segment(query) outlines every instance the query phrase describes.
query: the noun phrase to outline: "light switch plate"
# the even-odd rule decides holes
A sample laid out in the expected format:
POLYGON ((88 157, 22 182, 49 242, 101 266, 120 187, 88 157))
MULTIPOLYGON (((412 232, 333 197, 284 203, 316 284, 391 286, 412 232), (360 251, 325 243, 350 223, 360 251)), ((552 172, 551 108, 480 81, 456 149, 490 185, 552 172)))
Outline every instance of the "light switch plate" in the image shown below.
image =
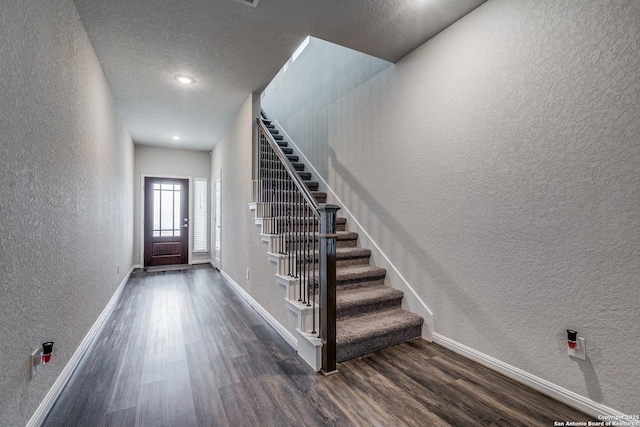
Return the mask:
POLYGON ((31 353, 30 358, 30 378, 33 379, 37 374, 38 370, 38 366, 41 362, 41 357, 43 350, 42 348, 38 348, 31 353))

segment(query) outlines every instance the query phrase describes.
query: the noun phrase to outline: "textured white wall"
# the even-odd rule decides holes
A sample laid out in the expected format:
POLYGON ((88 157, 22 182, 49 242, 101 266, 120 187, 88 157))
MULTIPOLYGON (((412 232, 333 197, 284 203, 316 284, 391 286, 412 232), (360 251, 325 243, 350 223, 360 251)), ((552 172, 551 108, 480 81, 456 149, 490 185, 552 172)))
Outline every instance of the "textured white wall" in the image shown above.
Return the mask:
POLYGON ((640 173, 640 3, 615 1, 491 0, 392 66, 316 40, 265 92, 262 106, 268 114, 278 120, 434 313, 435 332, 615 409, 632 414, 640 413, 640 371, 636 362, 640 349, 640 173), (566 356, 565 329, 574 328, 587 339, 588 359, 584 362, 566 356))
POLYGON ((5 0, 0 8, 0 160, 0 255, 0 316, 2 351, 0 362, 0 426, 20 426, 27 422, 87 332, 104 308, 132 265, 133 229, 133 145, 117 114, 107 83, 72 2, 68 0, 5 0), (35 379, 29 380, 29 354, 47 340, 55 340, 53 361, 41 370, 35 379))
POLYGON ((250 95, 238 113, 233 123, 213 150, 212 163, 212 177, 221 170, 221 222, 221 270, 227 274, 248 293, 280 323, 291 333, 295 333, 297 317, 286 308, 284 299, 285 293, 284 288, 277 284, 275 276, 276 267, 267 258, 267 245, 260 241, 260 228, 254 223, 254 212, 249 210, 251 190, 253 159, 252 149, 255 120, 259 114, 257 95, 250 95), (250 269, 250 279, 246 280, 246 269, 250 269))
MULTIPOLYGON (((135 218, 134 227, 134 256, 135 264, 143 265, 140 255, 142 238, 141 197, 141 175, 174 176, 200 178, 207 178, 210 187, 211 183, 210 168, 211 157, 208 152, 203 151, 163 148, 136 144, 134 150, 134 202, 134 214, 135 218)), ((192 253, 192 261, 209 260, 211 255, 202 253, 192 253)), ((191 194, 193 194, 193 188, 190 188, 191 194)), ((193 204, 192 197, 189 204, 193 204)), ((190 229, 191 235, 194 230, 190 229)))

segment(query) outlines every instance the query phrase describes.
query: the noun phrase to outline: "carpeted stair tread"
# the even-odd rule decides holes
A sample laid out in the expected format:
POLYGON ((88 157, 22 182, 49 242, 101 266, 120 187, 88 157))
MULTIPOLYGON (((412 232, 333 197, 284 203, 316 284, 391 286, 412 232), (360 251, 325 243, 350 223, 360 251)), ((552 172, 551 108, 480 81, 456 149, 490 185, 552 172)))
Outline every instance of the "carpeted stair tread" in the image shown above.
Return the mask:
POLYGON ((338 236, 336 240, 336 247, 357 247, 357 242, 358 234, 354 232, 342 231, 338 231, 337 234, 338 236))
POLYGON ((420 338, 423 321, 422 317, 401 309, 391 309, 357 317, 353 317, 337 321, 337 361, 341 362, 397 344, 420 338))
MULTIPOLYGON (((371 250, 355 247, 345 247, 343 248, 336 248, 336 260, 338 268, 346 268, 354 266, 369 266, 369 259, 371 255, 371 250)), ((312 254, 310 255, 310 259, 315 259, 315 262, 318 262, 319 254, 317 250, 312 254)))
POLYGON ((337 323, 337 343, 342 344, 350 342, 363 340, 368 336, 374 336, 396 331, 404 327, 415 326, 422 326, 423 322, 423 318, 418 315, 399 308, 396 308, 362 316, 339 320, 337 323))
POLYGON ((403 297, 403 292, 390 287, 389 286, 376 286, 348 289, 337 292, 336 299, 336 310, 338 319, 361 316, 367 314, 377 311, 386 310, 394 308, 400 308, 401 301, 403 297))
MULTIPOLYGON (((337 292, 341 292, 352 289, 359 288, 379 286, 384 286, 384 279, 386 275, 386 269, 377 267, 366 264, 357 264, 336 268, 336 284, 337 292)), ((313 277, 317 278, 319 277, 318 270, 315 270, 313 277)))
POLYGON ((336 246, 339 247, 355 247, 357 243, 358 234, 354 232, 344 231, 337 231, 336 246))
POLYGON ((365 286, 373 286, 377 284, 382 284, 386 275, 386 269, 369 265, 357 265, 353 266, 340 267, 336 271, 336 282, 338 287, 345 288, 349 288, 365 286))
POLYGON ((361 258, 366 258, 368 266, 368 260, 371 255, 371 250, 363 248, 353 247, 345 247, 343 248, 336 248, 336 259, 341 260, 361 258))

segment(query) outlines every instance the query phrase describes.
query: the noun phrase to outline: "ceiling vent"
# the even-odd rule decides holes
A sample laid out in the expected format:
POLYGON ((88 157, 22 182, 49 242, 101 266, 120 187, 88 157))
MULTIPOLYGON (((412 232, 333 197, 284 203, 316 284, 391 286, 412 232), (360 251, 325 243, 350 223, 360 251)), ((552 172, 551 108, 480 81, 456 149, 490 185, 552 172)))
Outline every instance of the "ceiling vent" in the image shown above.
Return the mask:
POLYGON ((236 2, 250 6, 255 8, 257 5, 259 0, 235 0, 236 2))

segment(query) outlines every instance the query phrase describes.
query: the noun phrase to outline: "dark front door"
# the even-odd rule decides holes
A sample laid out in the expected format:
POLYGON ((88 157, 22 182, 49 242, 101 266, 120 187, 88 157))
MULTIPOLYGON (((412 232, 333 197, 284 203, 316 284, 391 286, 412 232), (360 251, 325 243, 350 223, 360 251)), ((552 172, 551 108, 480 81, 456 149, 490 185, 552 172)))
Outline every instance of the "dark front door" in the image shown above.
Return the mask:
POLYGON ((154 178, 146 176, 145 180, 144 233, 144 267, 175 264, 186 264, 188 260, 188 229, 189 225, 188 216, 189 179, 154 178))

